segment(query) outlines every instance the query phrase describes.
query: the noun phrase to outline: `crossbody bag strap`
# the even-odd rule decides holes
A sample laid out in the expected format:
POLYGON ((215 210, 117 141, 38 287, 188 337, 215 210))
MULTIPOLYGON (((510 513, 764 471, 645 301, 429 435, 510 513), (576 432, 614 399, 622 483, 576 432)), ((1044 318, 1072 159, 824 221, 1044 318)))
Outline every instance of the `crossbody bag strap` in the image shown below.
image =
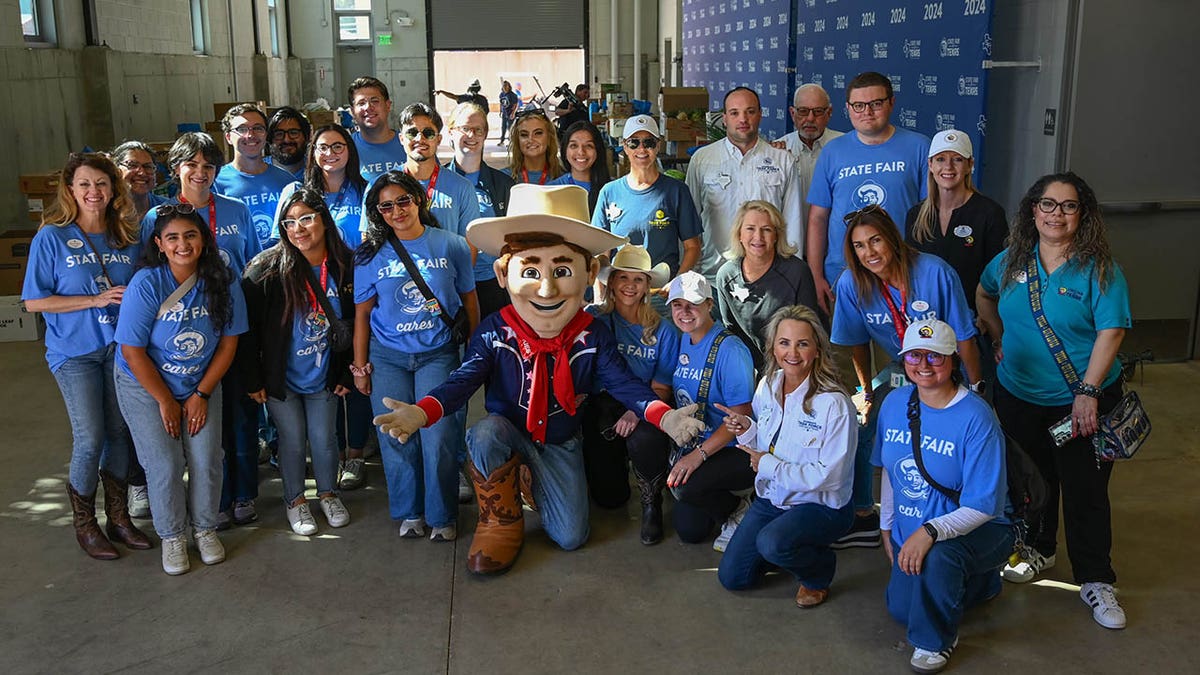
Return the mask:
POLYGON ((1036 255, 1030 257, 1026 270, 1027 289, 1030 307, 1040 334, 1048 348, 1070 392, 1074 393, 1080 381, 1076 370, 1071 362, 1063 344, 1054 331, 1045 315, 1042 303, 1041 281, 1038 273, 1036 255))
POLYGON ((111 288, 116 286, 111 279, 101 254, 95 245, 91 241, 86 232, 83 231, 82 227, 76 224, 82 238, 92 251, 96 258, 97 262, 101 268, 102 274, 105 280, 111 288))
POLYGON ((307 275, 307 282, 311 291, 317 299, 328 320, 332 321, 338 317, 329 301, 326 290, 322 288, 310 266, 304 265, 307 275))
POLYGON ((907 416, 908 416, 911 441, 914 460, 923 479, 930 485, 949 499, 958 507, 960 501, 961 492, 945 487, 933 479, 927 470, 924 463, 921 448, 920 405, 918 390, 914 387, 908 402, 907 416))
POLYGON ((410 276, 427 301, 436 302, 439 308, 439 315, 444 323, 452 330, 454 329, 454 319, 448 316, 447 308, 435 295, 417 268, 414 261, 401 242, 394 236, 389 236, 388 240, 396 254, 401 260, 410 276))
POLYGON ((703 368, 695 402, 698 406, 694 416, 699 420, 703 421, 716 360, 721 343, 732 334, 727 330, 723 329, 716 337, 709 351, 703 368))
POLYGON ((190 292, 197 282, 197 274, 193 273, 172 292, 160 305, 157 315, 158 319, 163 319, 173 306, 177 303, 189 292, 190 292))

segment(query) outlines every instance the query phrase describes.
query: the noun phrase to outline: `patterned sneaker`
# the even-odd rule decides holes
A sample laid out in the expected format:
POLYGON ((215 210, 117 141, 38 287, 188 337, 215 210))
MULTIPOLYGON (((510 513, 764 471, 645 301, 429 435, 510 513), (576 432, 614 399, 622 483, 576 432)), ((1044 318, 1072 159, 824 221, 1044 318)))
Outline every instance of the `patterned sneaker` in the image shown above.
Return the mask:
POLYGON ((312 515, 311 510, 306 501, 294 506, 287 507, 286 511, 287 519, 293 532, 302 536, 310 536, 316 534, 318 530, 316 522, 312 515))
POLYGON ((1115 597, 1114 587, 1110 584, 1097 582, 1088 582, 1081 585, 1080 595, 1084 602, 1092 608, 1094 620, 1103 627, 1116 630, 1124 629, 1126 625, 1126 618, 1123 610, 1115 597))
POLYGON ((207 565, 214 565, 225 561, 225 550, 215 531, 216 530, 206 530, 196 529, 193 533, 194 538, 202 560, 207 565))
POLYGON ((237 525, 245 525, 255 521, 258 518, 254 502, 253 500, 235 501, 233 511, 233 522, 237 525))
POLYGON ((957 636, 949 648, 936 652, 915 648, 910 660, 910 666, 915 673, 937 673, 944 669, 948 664, 949 659, 958 642, 957 636))
POLYGON ((165 573, 172 576, 186 573, 190 568, 190 563, 186 545, 186 537, 181 535, 162 539, 162 566, 165 573))
POLYGON ((855 515, 852 528, 848 533, 830 545, 831 549, 837 550, 857 547, 874 548, 881 546, 879 514, 873 511, 870 515, 855 515))
POLYGON ((350 514, 339 497, 335 496, 325 497, 320 499, 320 507, 330 527, 335 528, 339 528, 347 525, 350 521, 350 514))
POLYGON ((455 524, 451 524, 443 527, 435 527, 431 528, 430 541, 435 542, 445 542, 454 541, 457 537, 455 524))
POLYGON ((402 538, 420 538, 425 536, 426 523, 423 518, 403 520, 399 528, 399 536, 402 538))
POLYGON ((743 497, 733 512, 722 526, 721 531, 713 544, 713 550, 723 553, 726 549, 740 523, 749 507, 750 503, 748 498, 743 497))
POLYGON ((345 461, 339 485, 342 490, 354 490, 362 487, 365 480, 365 460, 362 458, 350 458, 345 461))
POLYGON ((139 486, 133 485, 128 486, 128 511, 130 516, 134 518, 148 518, 151 514, 147 486, 143 485, 139 486))
POLYGON ((1044 556, 1036 551, 1032 551, 1031 557, 1022 559, 1014 565, 1007 562, 1001 572, 1002 579, 1014 583, 1026 583, 1030 581, 1042 571, 1052 568, 1055 564, 1056 555, 1044 556))

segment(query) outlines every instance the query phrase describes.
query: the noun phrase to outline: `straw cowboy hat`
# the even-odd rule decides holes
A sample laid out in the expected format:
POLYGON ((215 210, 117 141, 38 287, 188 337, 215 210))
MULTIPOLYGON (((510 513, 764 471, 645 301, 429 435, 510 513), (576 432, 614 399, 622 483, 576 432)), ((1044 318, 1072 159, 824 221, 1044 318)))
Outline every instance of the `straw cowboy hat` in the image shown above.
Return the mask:
POLYGON ((617 251, 610 264, 601 269, 600 278, 602 282, 607 283, 611 272, 615 270, 643 273, 649 275, 651 288, 661 288, 670 277, 670 269, 668 264, 664 262, 651 266, 651 256, 644 247, 633 244, 627 244, 617 251))
POLYGON ((511 189, 507 216, 476 219, 469 224, 466 231, 467 240, 479 250, 493 256, 500 256, 507 235, 544 232, 559 234, 568 242, 586 249, 595 256, 627 243, 627 239, 591 225, 588 206, 588 192, 582 188, 574 185, 558 186, 544 186, 529 184, 518 184, 511 189))

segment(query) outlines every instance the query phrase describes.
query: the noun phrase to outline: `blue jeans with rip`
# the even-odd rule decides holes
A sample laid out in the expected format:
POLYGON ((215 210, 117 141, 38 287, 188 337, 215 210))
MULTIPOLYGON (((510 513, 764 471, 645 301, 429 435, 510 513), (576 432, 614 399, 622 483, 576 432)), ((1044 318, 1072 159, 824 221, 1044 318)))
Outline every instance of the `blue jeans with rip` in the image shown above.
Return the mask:
POLYGON ((1000 568, 1013 552, 1014 532, 1011 525, 991 521, 962 536, 934 543, 925 558, 919 575, 906 575, 898 566, 900 546, 893 542, 895 556, 886 592, 887 609, 896 620, 906 625, 908 641, 915 647, 934 652, 950 648, 956 638, 964 611, 997 595, 1001 589, 1000 568))
POLYGON ((100 469, 123 481, 127 479, 132 452, 126 422, 119 407, 113 378, 115 345, 111 344, 91 353, 70 358, 52 373, 62 394, 71 426, 73 442, 69 471, 70 484, 78 494, 88 496, 96 493, 100 469))
POLYGON ((561 444, 536 444, 523 426, 519 428, 505 416, 489 414, 467 431, 467 447, 472 461, 477 469, 487 477, 517 454, 530 468, 533 480, 532 490, 545 531, 552 541, 565 550, 576 550, 587 541, 589 534, 589 500, 582 448, 582 438, 579 433, 561 444))
POLYGON ((204 426, 196 435, 190 435, 181 414, 180 439, 172 438, 164 429, 157 401, 133 378, 118 369, 115 379, 121 409, 129 423, 139 460, 145 469, 151 512, 156 533, 163 539, 186 534, 189 523, 197 529, 215 529, 222 481, 222 387, 215 388, 208 403, 208 416, 204 426), (185 469, 188 477, 186 486, 184 482, 185 469))
POLYGON ((306 456, 311 449, 314 477, 319 495, 333 493, 337 479, 338 453, 335 425, 340 398, 331 392, 324 390, 309 394, 301 394, 288 389, 283 400, 268 397, 266 405, 278 431, 278 463, 283 485, 284 503, 289 506, 305 491, 306 456))
POLYGON ((741 590, 750 588, 757 584, 765 574, 770 563, 793 574, 802 585, 812 590, 823 590, 830 586, 836 570, 836 553, 828 547, 848 531, 853 523, 854 509, 850 503, 837 510, 818 503, 807 503, 781 509, 762 497, 755 497, 728 545, 718 567, 718 579, 728 590, 741 590))
MULTIPOLYGON (((413 434, 404 444, 384 433, 378 433, 381 455, 388 491, 390 516, 395 520, 424 518, 431 527, 444 527, 455 523, 457 518, 458 450, 462 445, 465 423, 465 410, 460 410, 413 434)), ((381 403, 384 396, 410 403, 415 402, 446 381, 447 377, 461 362, 457 345, 448 345, 422 353, 403 353, 384 346, 373 338, 369 347, 373 367, 371 401, 376 416, 390 411, 381 403)))

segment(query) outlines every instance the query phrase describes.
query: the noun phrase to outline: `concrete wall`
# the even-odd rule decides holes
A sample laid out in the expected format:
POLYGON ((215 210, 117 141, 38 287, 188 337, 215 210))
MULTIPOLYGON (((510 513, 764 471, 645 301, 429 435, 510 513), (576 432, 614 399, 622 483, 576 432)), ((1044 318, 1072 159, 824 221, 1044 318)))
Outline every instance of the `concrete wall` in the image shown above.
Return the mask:
MULTIPOLYGON (((640 0, 640 12, 634 13, 634 0, 593 0, 590 4, 589 30, 590 38, 590 67, 591 83, 619 81, 622 89, 638 99, 655 100, 659 89, 660 73, 660 10, 661 0, 640 0), (611 65, 612 46, 611 41, 612 16, 611 7, 614 2, 619 3, 618 40, 618 72, 614 74, 611 65), (642 71, 642 90, 634 93, 634 20, 641 23, 641 41, 636 50, 639 55, 642 71)), ((599 93, 597 88, 594 95, 599 93)))

